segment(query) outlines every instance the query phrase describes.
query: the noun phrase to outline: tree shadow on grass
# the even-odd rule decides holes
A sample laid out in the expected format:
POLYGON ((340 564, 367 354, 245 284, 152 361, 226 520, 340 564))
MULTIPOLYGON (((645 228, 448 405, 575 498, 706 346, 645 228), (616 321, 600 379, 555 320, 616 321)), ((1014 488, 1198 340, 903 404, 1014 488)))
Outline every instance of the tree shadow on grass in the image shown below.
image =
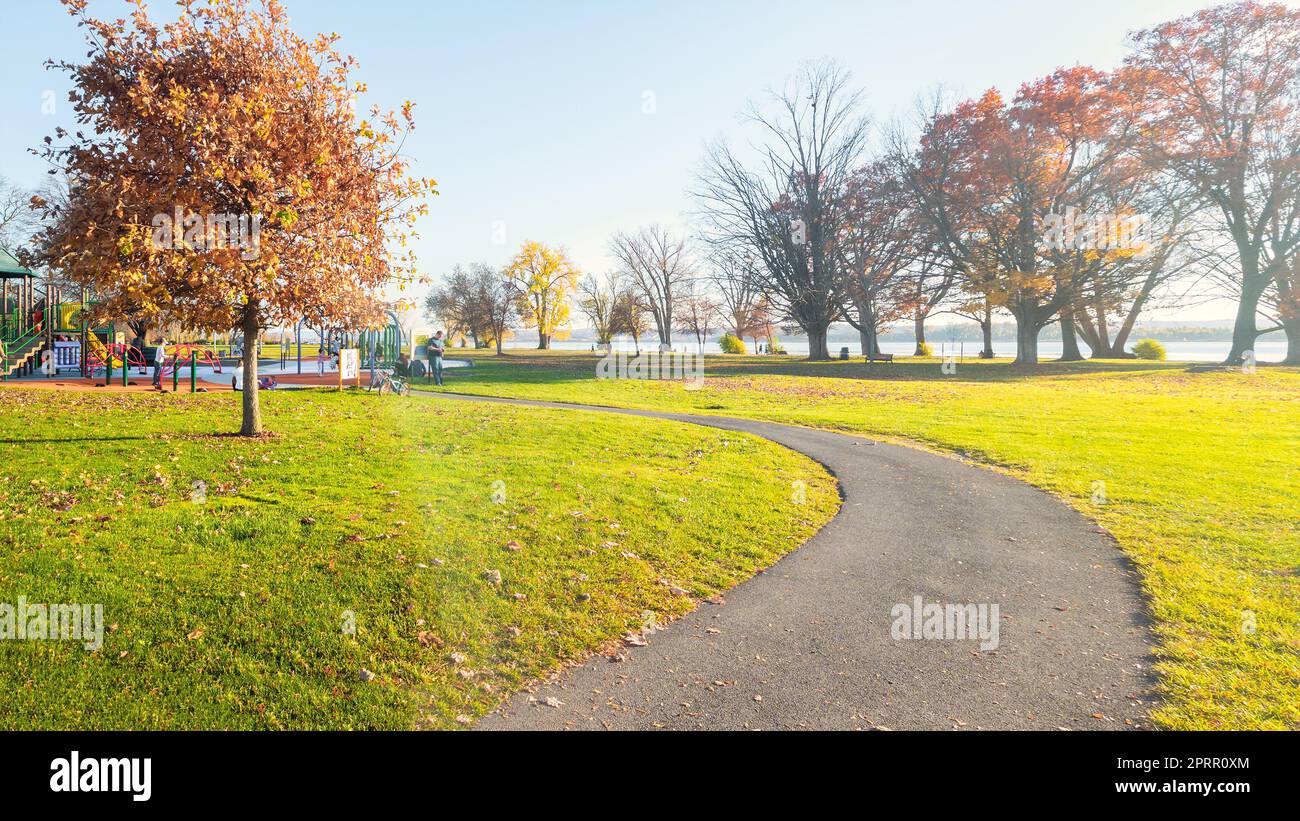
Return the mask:
MULTIPOLYGON (((945 374, 940 358, 903 358, 891 363, 867 363, 862 358, 813 362, 782 356, 742 356, 708 355, 705 362, 705 376, 785 376, 876 381, 938 381, 1008 383, 1047 377, 1111 374, 1143 375, 1163 371, 1195 372, 1214 368, 1206 363, 1158 362, 1131 360, 1091 360, 1079 362, 1044 362, 1034 366, 1019 366, 1008 360, 968 360, 956 362, 955 373, 945 374)), ((482 357, 472 371, 448 379, 449 386, 466 377, 475 384, 488 385, 495 383, 535 384, 559 384, 594 380, 601 355, 594 353, 554 353, 543 355, 515 352, 506 357, 482 357)))

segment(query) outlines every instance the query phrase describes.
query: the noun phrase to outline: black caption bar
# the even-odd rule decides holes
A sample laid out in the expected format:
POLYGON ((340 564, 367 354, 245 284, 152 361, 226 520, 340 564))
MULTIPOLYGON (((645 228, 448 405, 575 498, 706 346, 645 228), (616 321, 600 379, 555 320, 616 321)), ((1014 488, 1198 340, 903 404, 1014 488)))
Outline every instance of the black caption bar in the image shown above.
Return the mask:
POLYGON ((53 808, 108 808, 131 813, 194 808, 379 808, 375 801, 408 800, 444 806, 459 797, 496 811, 504 801, 525 808, 541 794, 598 800, 612 789, 648 800, 678 785, 710 788, 740 798, 782 783, 813 801, 869 791, 874 799, 918 805, 988 799, 1017 803, 1040 794, 1068 804, 1127 806, 1193 799, 1217 808, 1285 795, 1294 769, 1294 735, 1281 733, 907 733, 484 734, 462 733, 15 733, 5 735, 0 755, 0 786, 6 796, 53 808))

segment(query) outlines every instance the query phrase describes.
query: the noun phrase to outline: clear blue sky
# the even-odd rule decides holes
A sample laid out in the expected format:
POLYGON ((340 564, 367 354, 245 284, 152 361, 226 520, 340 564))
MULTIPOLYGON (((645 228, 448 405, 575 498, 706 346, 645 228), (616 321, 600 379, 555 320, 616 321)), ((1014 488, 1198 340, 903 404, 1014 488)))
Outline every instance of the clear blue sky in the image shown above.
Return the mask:
MULTIPOLYGON (((525 238, 566 246, 585 271, 610 268, 606 247, 611 232, 653 222, 684 226, 691 204, 687 195, 707 141, 737 132, 737 113, 747 99, 783 82, 805 60, 831 56, 850 68, 880 123, 908 108, 916 95, 940 85, 971 96, 993 85, 1010 93, 1020 83, 1075 62, 1110 69, 1125 55, 1125 32, 1203 7, 1197 0, 1096 0, 1046 3, 1023 0, 965 2, 712 0, 692 2, 432 2, 417 0, 286 0, 295 28, 303 35, 335 30, 361 65, 357 77, 369 84, 371 99, 386 108, 416 101, 417 128, 406 145, 420 173, 438 179, 440 191, 422 228, 421 262, 434 275, 459 262, 504 263, 525 238), (505 243, 493 243, 494 224, 504 225, 505 243), (647 91, 653 94, 654 113, 642 113, 647 91)), ((77 58, 85 53, 80 31, 56 0, 2 0, 0 30, 7 36, 0 110, 0 174, 17 184, 36 185, 43 165, 25 152, 59 125, 69 125, 66 77, 41 67, 47 58, 77 58), (44 92, 53 90, 58 106, 53 116, 41 113, 44 92)), ((122 16, 126 6, 119 0, 91 0, 98 16, 122 16)), ((1230 315, 1220 307, 1195 312, 1205 318, 1230 315)), ((151 4, 160 15, 171 14, 171 2, 151 4)))

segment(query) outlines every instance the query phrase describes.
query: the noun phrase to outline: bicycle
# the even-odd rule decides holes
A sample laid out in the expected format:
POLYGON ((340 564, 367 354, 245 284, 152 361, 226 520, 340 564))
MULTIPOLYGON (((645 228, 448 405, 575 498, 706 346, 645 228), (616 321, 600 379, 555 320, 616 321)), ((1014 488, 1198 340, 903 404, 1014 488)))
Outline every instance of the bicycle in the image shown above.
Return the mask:
POLYGON ((400 396, 409 396, 412 388, 406 378, 401 377, 390 371, 378 370, 376 380, 368 387, 368 391, 377 390, 381 396, 396 394, 400 396))

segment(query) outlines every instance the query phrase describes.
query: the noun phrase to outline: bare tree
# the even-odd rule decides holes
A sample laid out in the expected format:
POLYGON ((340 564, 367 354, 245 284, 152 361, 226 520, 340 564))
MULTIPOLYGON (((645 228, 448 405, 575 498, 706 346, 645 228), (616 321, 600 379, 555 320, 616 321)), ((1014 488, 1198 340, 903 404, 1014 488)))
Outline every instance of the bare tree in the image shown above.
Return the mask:
POLYGON ((924 354, 926 342, 925 326, 929 317, 937 312, 946 304, 954 290, 957 270, 943 255, 937 252, 926 237, 917 237, 917 244, 921 247, 918 255, 910 261, 902 276, 909 281, 915 341, 914 355, 919 356, 924 354))
POLYGON ((678 315, 678 331, 691 334, 696 338, 700 353, 704 354, 704 345, 711 333, 720 313, 720 303, 708 294, 691 294, 680 301, 678 315))
POLYGON ((16 251, 30 242, 37 226, 36 215, 31 205, 32 193, 8 182, 4 177, 0 177, 0 246, 10 251, 16 251))
POLYGON ((709 256, 709 273, 707 279, 718 295, 718 307, 719 317, 725 329, 741 341, 749 334, 755 312, 762 299, 761 291, 754 258, 734 248, 720 246, 715 248, 709 256))
POLYGON ((620 291, 615 303, 613 324, 622 332, 629 334, 633 338, 636 354, 640 353, 639 343, 641 337, 650 330, 650 314, 641 294, 634 288, 625 287, 620 291))
POLYGON ((601 277, 594 274, 587 274, 578 284, 578 307, 591 323, 596 333, 598 345, 609 346, 616 335, 626 331, 620 324, 622 315, 618 309, 621 292, 620 279, 616 273, 601 277))
POLYGON ((476 267, 489 267, 477 262, 468 269, 457 264, 443 281, 428 294, 425 303, 426 316, 430 319, 436 319, 445 324, 448 336, 467 336, 475 348, 479 347, 479 342, 484 330, 484 322, 473 300, 474 282, 476 275, 476 267))
POLYGON ((861 111, 861 93, 849 89, 849 72, 832 62, 808 63, 780 93, 771 93, 771 112, 751 103, 746 118, 767 137, 758 162, 750 167, 723 141, 711 147, 696 192, 709 242, 743 249, 760 263, 762 289, 780 313, 799 325, 809 337, 809 360, 828 360, 827 335, 831 324, 840 318, 847 284, 839 264, 839 244, 846 218, 842 194, 868 143, 869 120, 861 111))
POLYGON ((665 348, 671 346, 675 301, 689 290, 695 275, 684 237, 675 237, 666 229, 658 225, 651 225, 632 234, 618 233, 611 239, 610 250, 621 264, 631 283, 639 291, 642 302, 653 319, 661 345, 665 348))
POLYGON ((484 266, 475 282, 475 300, 477 304, 477 311, 488 334, 489 341, 494 344, 497 355, 502 355, 504 341, 513 325, 519 320, 517 295, 513 286, 504 272, 484 266))
POLYGON ((518 319, 517 295, 504 273, 485 263, 472 263, 468 268, 457 265, 442 283, 431 291, 425 302, 426 315, 431 319, 436 318, 445 323, 449 334, 467 336, 475 348, 494 345, 498 354, 502 353, 503 343, 511 325, 518 319))

